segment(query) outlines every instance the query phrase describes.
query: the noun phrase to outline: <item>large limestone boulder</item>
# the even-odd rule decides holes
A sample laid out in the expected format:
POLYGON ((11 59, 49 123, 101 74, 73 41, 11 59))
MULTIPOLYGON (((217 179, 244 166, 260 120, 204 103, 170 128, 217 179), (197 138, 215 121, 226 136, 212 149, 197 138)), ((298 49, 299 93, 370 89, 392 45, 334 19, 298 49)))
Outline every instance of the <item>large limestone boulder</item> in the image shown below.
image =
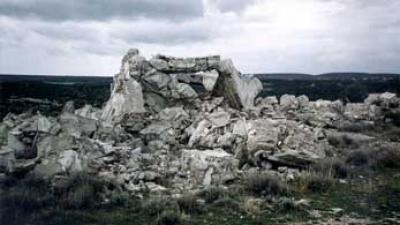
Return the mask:
POLYGON ((260 119, 248 121, 246 125, 247 131, 247 149, 249 152, 251 154, 259 150, 267 151, 271 151, 271 152, 275 151, 278 147, 281 136, 285 129, 285 124, 279 121, 268 119, 260 119))
POLYGON ((386 92, 382 94, 381 94, 378 99, 379 105, 386 108, 394 108, 399 106, 400 104, 400 98, 397 97, 395 93, 386 92))
POLYGON ((315 127, 337 127, 337 123, 342 119, 344 111, 345 111, 345 107, 342 102, 338 100, 336 101, 320 100, 309 102, 307 109, 308 112, 303 114, 301 113, 298 114, 297 117, 301 118, 304 122, 311 125, 315 127))
POLYGON ((383 117, 380 108, 375 105, 371 105, 360 103, 348 103, 347 105, 346 103, 344 114, 345 118, 351 121, 364 120, 369 121, 373 121, 384 118, 383 117))
POLYGON ((228 112, 224 111, 217 111, 219 112, 215 112, 207 116, 207 119, 211 122, 212 126, 213 129, 227 126, 230 122, 230 118, 231 116, 228 112))
POLYGON ((83 117, 78 116, 74 114, 67 113, 63 113, 60 117, 59 121, 61 126, 61 129, 67 133, 73 136, 79 137, 86 136, 91 136, 95 133, 99 126, 99 125, 98 121, 91 119, 83 117))
POLYGON ((182 129, 186 127, 189 122, 190 118, 190 116, 181 106, 177 106, 177 107, 166 108, 159 112, 158 116, 161 121, 166 121, 170 122, 173 128, 178 129, 182 129))
POLYGON ((206 150, 202 151, 198 150, 182 150, 182 159, 181 157, 182 170, 188 173, 193 180, 194 184, 207 186, 212 185, 222 184, 232 180, 236 178, 236 171, 238 167, 238 160, 234 158, 234 156, 226 152, 221 149, 216 149, 214 150, 206 150))
POLYGON ((288 122, 286 128, 285 137, 280 146, 281 151, 291 153, 292 159, 295 155, 291 152, 297 152, 298 160, 309 161, 324 158, 325 156, 324 143, 323 136, 320 135, 320 129, 316 129, 296 122, 288 122))
POLYGON ((232 60, 224 60, 220 62, 219 71, 220 74, 216 83, 215 87, 213 91, 215 96, 223 96, 230 106, 237 109, 250 108, 254 106, 254 101, 257 96, 262 89, 262 83, 258 79, 254 77, 248 78, 241 78, 238 70, 234 66, 232 60))
POLYGON ((186 131, 190 136, 188 143, 188 147, 193 147, 196 145, 204 145, 206 138, 211 132, 211 127, 212 125, 210 121, 205 119, 202 120, 198 122, 196 127, 192 126, 187 129, 186 130, 186 131), (202 143, 204 144, 199 144, 202 143))
POLYGON ((61 168, 61 171, 65 173, 77 173, 83 171, 85 166, 85 161, 83 160, 82 159, 76 151, 71 150, 67 150, 60 153, 60 155, 58 159, 58 162, 61 168))
POLYGON ((135 113, 141 113, 145 112, 142 88, 141 84, 133 78, 138 76, 142 70, 145 59, 140 55, 138 50, 133 49, 129 51, 122 61, 121 72, 114 77, 114 87, 112 91, 111 96, 106 105, 103 111, 101 118, 106 121, 111 122, 116 121, 120 121, 124 114, 135 113))
POLYGON ((174 143, 176 138, 177 138, 177 133, 171 124, 167 121, 156 121, 151 124, 142 130, 141 129, 140 133, 144 138, 146 141, 157 140, 161 140, 167 143, 174 143))
POLYGON ((283 111, 297 110, 298 109, 300 104, 299 103, 298 99, 293 95, 289 95, 285 94, 280 97, 280 109, 283 111))
POLYGON ((200 71, 207 71, 218 68, 220 60, 220 56, 197 57, 195 58, 180 58, 162 55, 157 55, 150 60, 151 65, 156 69, 162 72, 169 73, 196 73, 200 71))
POLYGON ((94 107, 88 104, 86 104, 86 105, 79 109, 75 110, 75 114, 81 117, 89 118, 90 119, 99 120, 101 116, 102 113, 100 109, 94 107))

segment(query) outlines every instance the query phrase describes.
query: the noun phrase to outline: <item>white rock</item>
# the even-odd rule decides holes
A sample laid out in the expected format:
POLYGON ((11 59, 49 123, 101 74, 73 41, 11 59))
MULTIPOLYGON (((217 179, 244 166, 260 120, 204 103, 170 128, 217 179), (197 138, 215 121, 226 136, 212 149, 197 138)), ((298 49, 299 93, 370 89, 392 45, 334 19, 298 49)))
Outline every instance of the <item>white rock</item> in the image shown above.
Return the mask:
POLYGON ((248 133, 247 144, 247 148, 250 153, 255 152, 258 150, 275 150, 278 146, 279 138, 286 124, 281 123, 278 121, 267 119, 259 119, 257 120, 252 120, 247 122, 247 129, 248 133))
POLYGON ((262 83, 258 79, 254 77, 246 78, 241 78, 239 73, 234 66, 232 60, 222 60, 219 67, 220 77, 217 82, 214 92, 220 96, 222 96, 227 100, 231 107, 238 109, 245 108, 252 108, 254 105, 254 101, 256 97, 263 88, 262 83), (222 82, 219 85, 218 82, 222 82))
POLYGON ((222 111, 218 111, 220 112, 215 112, 207 116, 207 119, 211 122, 212 126, 212 128, 216 128, 223 127, 229 124, 230 120, 230 115, 228 112, 222 111))
POLYGON ((62 171, 66 173, 77 172, 83 171, 84 166, 82 161, 79 156, 79 154, 75 151, 71 150, 68 150, 61 152, 58 160, 59 165, 60 163, 61 169, 62 171))
POLYGON ((40 132, 49 133, 52 127, 52 123, 45 117, 43 116, 39 116, 38 119, 38 131, 40 132))
POLYGON ((283 111, 293 110, 297 110, 299 106, 299 103, 297 98, 293 95, 289 95, 285 94, 280 97, 280 109, 283 111))
POLYGON ((230 154, 226 152, 221 149, 217 149, 213 150, 207 150, 203 151, 195 150, 182 150, 182 170, 186 171, 190 171, 190 174, 194 176, 194 182, 198 184, 206 185, 207 186, 213 184, 220 184, 227 181, 226 178, 229 177, 233 178, 236 177, 235 172, 238 166, 238 160, 236 159, 230 154))
POLYGON ((213 90, 219 76, 219 75, 218 71, 214 70, 210 71, 204 72, 201 72, 197 73, 203 77, 203 86, 204 86, 206 90, 211 92, 213 90))
POLYGON ((206 137, 210 132, 209 127, 210 129, 211 123, 207 120, 203 120, 199 122, 196 128, 191 135, 187 146, 192 147, 202 139, 206 137))

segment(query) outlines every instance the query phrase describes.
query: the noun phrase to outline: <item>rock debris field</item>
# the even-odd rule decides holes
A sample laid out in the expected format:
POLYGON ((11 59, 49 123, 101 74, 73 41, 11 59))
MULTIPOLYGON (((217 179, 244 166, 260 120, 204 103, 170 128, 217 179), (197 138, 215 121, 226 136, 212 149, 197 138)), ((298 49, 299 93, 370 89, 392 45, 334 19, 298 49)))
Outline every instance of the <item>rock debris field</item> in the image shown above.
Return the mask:
MULTIPOLYGON (((73 102, 68 102, 57 117, 45 117, 38 112, 7 115, 0 124, 0 181, 10 177, 35 176, 49 181, 51 188, 62 187, 75 174, 84 172, 100 180, 112 183, 114 188, 137 198, 155 195, 179 196, 185 193, 201 190, 211 186, 230 187, 240 183, 250 174, 267 173, 284 182, 293 181, 312 165, 322 160, 342 155, 341 140, 372 148, 383 146, 399 149, 400 143, 366 134, 365 129, 370 130, 382 125, 396 126, 399 122, 400 108, 400 98, 391 93, 370 94, 364 103, 346 103, 323 100, 311 101, 305 96, 284 95, 279 98, 272 96, 261 98, 257 97, 262 89, 262 83, 256 78, 242 75, 234 66, 231 60, 222 59, 218 56, 191 58, 179 58, 162 55, 157 55, 150 59, 143 58, 137 49, 131 49, 123 58, 120 72, 115 75, 110 98, 102 109, 87 105, 76 110, 73 102)), ((104 187, 101 197, 105 201, 110 198, 112 190, 104 187)))

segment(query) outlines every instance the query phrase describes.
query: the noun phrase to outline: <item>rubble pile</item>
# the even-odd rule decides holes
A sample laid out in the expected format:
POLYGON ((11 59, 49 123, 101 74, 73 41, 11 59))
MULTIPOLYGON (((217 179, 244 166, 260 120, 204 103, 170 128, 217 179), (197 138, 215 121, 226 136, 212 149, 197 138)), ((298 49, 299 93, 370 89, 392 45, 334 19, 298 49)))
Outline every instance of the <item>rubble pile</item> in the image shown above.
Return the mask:
MULTIPOLYGON (((306 96, 283 95, 279 99, 275 97, 256 98, 263 86, 257 78, 243 78, 235 68, 230 60, 223 60, 218 56, 195 58, 180 58, 158 55, 149 60, 140 55, 138 50, 132 49, 124 56, 120 72, 114 78, 113 91, 103 110, 88 105, 76 110, 72 102, 67 103, 58 117, 45 117, 40 114, 8 114, 0 124, 0 177, 5 178, 16 174, 33 175, 50 179, 55 186, 60 185, 73 174, 83 172, 88 173, 115 184, 121 189, 133 195, 141 195, 145 192, 173 194, 214 185, 229 185, 241 180, 250 171, 268 171, 284 179, 293 179, 298 172, 335 151, 335 147, 328 140, 328 136, 342 133, 341 129, 352 124, 373 126, 382 123, 392 123, 400 113, 400 99, 394 94, 389 93, 370 95, 363 104, 344 104, 340 101, 319 100, 312 103, 306 96)), ((346 132, 351 137, 368 141, 368 137, 346 132)))

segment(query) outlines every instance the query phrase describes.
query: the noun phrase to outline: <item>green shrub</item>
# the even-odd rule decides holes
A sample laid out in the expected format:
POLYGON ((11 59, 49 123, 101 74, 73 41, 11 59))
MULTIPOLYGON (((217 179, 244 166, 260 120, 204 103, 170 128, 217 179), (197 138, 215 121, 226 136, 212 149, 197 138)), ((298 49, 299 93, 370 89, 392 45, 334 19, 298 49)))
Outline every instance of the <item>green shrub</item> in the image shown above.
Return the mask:
POLYGON ((224 197, 217 200, 212 203, 213 205, 214 206, 227 208, 233 210, 238 210, 240 207, 240 202, 230 197, 224 197))
POLYGON ((373 158, 371 160, 373 165, 372 166, 376 168, 400 168, 400 149, 396 149, 395 147, 381 146, 375 153, 373 158))
POLYGON ((220 199, 225 197, 227 194, 227 193, 223 188, 214 186, 212 186, 207 188, 200 193, 200 196, 203 197, 206 203, 212 203, 220 199))
POLYGON ((73 188, 63 195, 61 202, 62 207, 67 208, 73 208, 78 209, 87 208, 91 207, 97 203, 97 197, 95 192, 94 187, 88 184, 82 184, 73 188))
MULTIPOLYGON (((391 126, 385 130, 384 137, 385 137, 389 140, 395 142, 400 142, 400 127, 392 126, 391 126)), ((400 119, 399 120, 400 122, 400 119)))
POLYGON ((354 141, 349 135, 345 134, 341 135, 329 135, 327 138, 329 144, 337 148, 354 148, 352 149, 359 147, 359 144, 354 141))
POLYGON ((66 181, 67 182, 57 189, 57 194, 60 201, 59 203, 62 208, 72 208, 77 209, 90 208, 95 206, 99 204, 101 200, 100 194, 106 184, 94 177, 89 174, 81 172, 74 175, 66 181))
POLYGON ((121 206, 125 207, 128 206, 129 202, 129 194, 125 192, 119 191, 113 191, 111 196, 110 203, 115 206, 121 206))
POLYGON ((333 177, 332 176, 328 176, 324 174, 315 172, 303 172, 299 178, 297 180, 297 191, 302 193, 307 192, 313 192, 317 193, 321 192, 325 192, 331 188, 335 183, 335 181, 333 177))
POLYGON ((150 216, 154 216, 159 215, 167 208, 167 200, 159 197, 160 198, 152 198, 145 200, 142 204, 142 209, 144 213, 150 216))
POLYGON ((368 165, 370 162, 370 157, 371 153, 369 151, 365 150, 355 150, 357 151, 352 151, 347 157, 346 162, 352 165, 357 166, 361 166, 368 165))
POLYGON ((182 221, 180 216, 177 212, 168 210, 169 211, 164 211, 160 216, 157 221, 157 224, 160 225, 178 225, 182 224, 182 221))
POLYGON ((327 158, 319 161, 311 166, 311 171, 315 172, 316 173, 321 173, 324 175, 328 176, 332 176, 336 178, 346 178, 348 175, 348 167, 343 160, 342 160, 338 158, 327 158))
POLYGON ((282 198, 278 203, 278 210, 284 212, 290 212, 298 210, 299 207, 295 204, 294 200, 289 198, 282 198))
POLYGON ((49 184, 45 180, 33 177, 29 177, 22 180, 16 183, 16 185, 8 189, 1 194, 0 201, 0 208, 6 210, 11 210, 11 211, 27 213, 33 212, 54 204, 56 199, 54 197, 52 193, 49 189, 49 184))
POLYGON ((177 199, 177 203, 180 211, 185 213, 188 214, 192 214, 200 211, 201 210, 200 205, 197 200, 196 196, 195 196, 191 194, 187 194, 189 195, 185 195, 177 199))
POLYGON ((368 123, 362 122, 345 122, 345 123, 340 126, 342 127, 339 127, 339 131, 347 132, 360 133, 361 133, 375 129, 375 124, 368 123))
POLYGON ((284 184, 280 181, 278 177, 272 175, 267 173, 261 173, 255 172, 257 173, 251 173, 246 176, 248 177, 244 179, 244 188, 249 192, 256 195, 277 195, 283 193, 286 188, 284 184))

